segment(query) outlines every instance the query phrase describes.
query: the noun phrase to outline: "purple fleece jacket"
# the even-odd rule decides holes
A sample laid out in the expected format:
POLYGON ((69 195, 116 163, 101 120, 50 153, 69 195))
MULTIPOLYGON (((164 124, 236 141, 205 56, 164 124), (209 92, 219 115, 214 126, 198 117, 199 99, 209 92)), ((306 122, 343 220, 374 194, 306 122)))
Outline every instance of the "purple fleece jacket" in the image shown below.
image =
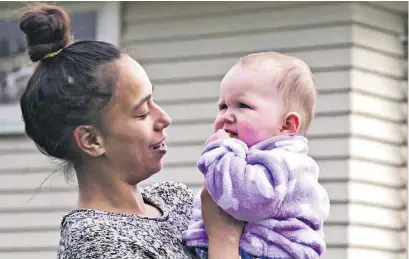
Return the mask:
MULTIPOLYGON (((315 161, 308 154, 308 142, 306 138, 301 136, 277 136, 261 142, 250 148, 243 142, 233 138, 217 140, 208 144, 205 148, 198 162, 198 167, 205 177, 205 184, 210 194, 219 206, 235 218, 248 222, 241 237, 240 247, 254 256, 262 256, 280 259, 317 259, 324 253, 326 246, 324 239, 323 224, 329 213, 329 198, 327 192, 318 182, 319 168, 315 161)), ((201 214, 200 192, 195 199, 192 221, 183 237, 188 246, 207 247, 208 241, 201 214)))

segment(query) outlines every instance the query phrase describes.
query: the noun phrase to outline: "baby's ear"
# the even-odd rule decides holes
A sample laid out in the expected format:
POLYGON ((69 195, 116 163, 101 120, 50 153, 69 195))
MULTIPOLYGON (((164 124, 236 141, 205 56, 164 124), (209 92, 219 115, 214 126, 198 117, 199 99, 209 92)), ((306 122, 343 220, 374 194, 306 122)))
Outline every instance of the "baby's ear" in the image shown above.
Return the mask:
POLYGON ((284 117, 283 125, 281 129, 281 133, 283 134, 287 134, 294 135, 299 133, 301 125, 301 116, 296 112, 288 112, 284 117))

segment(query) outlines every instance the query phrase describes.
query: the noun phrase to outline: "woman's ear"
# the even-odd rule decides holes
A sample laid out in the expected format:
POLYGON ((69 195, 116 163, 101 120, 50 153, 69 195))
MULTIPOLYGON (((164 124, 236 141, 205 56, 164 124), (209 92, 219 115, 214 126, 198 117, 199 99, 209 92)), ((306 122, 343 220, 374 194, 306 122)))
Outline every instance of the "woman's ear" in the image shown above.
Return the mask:
POLYGON ((73 133, 74 139, 79 149, 87 154, 92 157, 96 157, 100 156, 104 154, 106 150, 105 149, 104 141, 102 136, 98 130, 95 127, 87 125, 81 125, 76 128, 73 133))
POLYGON ((281 131, 281 133, 285 134, 294 135, 299 133, 301 125, 301 116, 296 112, 288 112, 284 117, 284 122, 281 131))

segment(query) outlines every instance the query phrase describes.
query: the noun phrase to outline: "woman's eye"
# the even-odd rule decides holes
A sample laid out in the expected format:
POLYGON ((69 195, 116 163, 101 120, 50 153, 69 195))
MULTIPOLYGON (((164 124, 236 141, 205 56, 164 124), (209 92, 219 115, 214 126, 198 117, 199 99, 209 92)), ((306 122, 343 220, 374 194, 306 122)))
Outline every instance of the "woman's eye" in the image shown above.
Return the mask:
POLYGON ((149 115, 149 112, 145 113, 141 115, 135 117, 137 118, 144 119, 149 115))
POLYGON ((238 108, 251 108, 249 106, 243 103, 239 103, 238 108))

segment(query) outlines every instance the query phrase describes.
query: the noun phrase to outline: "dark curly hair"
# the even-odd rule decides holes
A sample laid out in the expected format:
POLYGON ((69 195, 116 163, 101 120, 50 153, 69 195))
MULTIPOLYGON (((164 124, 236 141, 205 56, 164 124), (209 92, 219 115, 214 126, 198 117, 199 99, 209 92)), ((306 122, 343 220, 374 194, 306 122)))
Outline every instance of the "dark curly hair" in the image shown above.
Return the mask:
POLYGON ((73 135, 75 128, 81 125, 92 125, 98 127, 101 115, 101 110, 111 99, 115 86, 116 73, 114 69, 108 69, 112 63, 120 58, 121 54, 117 47, 108 43, 97 41, 80 41, 72 43, 70 27, 70 19, 67 13, 58 6, 47 4, 35 4, 27 7, 20 20, 20 29, 25 33, 29 57, 34 62, 39 61, 34 73, 28 82, 27 87, 20 100, 21 109, 27 135, 34 141, 41 152, 47 155, 60 160, 66 165, 74 165, 80 160, 79 151, 75 143, 73 135), (58 52, 54 57, 47 57, 47 54, 58 52))

